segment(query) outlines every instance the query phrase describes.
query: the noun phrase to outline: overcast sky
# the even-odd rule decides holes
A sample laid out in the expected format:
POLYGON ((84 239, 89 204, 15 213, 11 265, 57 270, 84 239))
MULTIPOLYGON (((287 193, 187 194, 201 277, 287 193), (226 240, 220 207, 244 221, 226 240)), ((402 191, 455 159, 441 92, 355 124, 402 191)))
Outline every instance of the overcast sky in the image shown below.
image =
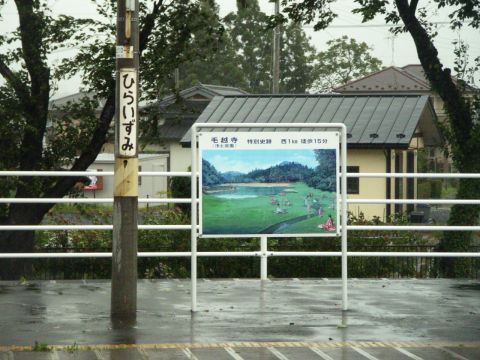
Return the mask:
MULTIPOLYGON (((311 38, 311 42, 318 51, 325 50, 327 41, 346 35, 354 38, 358 41, 363 41, 373 48, 372 53, 377 57, 381 59, 385 66, 403 66, 409 64, 419 63, 413 42, 408 34, 404 34, 394 37, 388 31, 388 27, 384 26, 381 17, 367 24, 361 24, 360 17, 351 13, 354 6, 353 0, 338 0, 331 7, 339 16, 329 28, 315 33, 311 26, 305 26, 305 31, 311 38)), ((458 31, 450 30, 448 24, 438 24, 438 30, 439 34, 435 41, 441 60, 445 66, 452 67, 454 60, 452 40, 461 39, 470 45, 470 55, 472 59, 480 55, 480 43, 479 38, 480 32, 469 28, 458 31)), ((64 14, 82 17, 98 17, 90 0, 50 0, 52 11, 56 14, 64 14)), ((18 22, 15 7, 12 0, 7 0, 2 12, 3 19, 0 23, 0 34, 13 30, 18 22)), ((59 91, 53 96, 56 98, 71 94, 79 90, 79 78, 70 81, 61 83, 59 91)), ((236 0, 216 0, 220 7, 220 15, 223 16, 236 9, 236 0)), ((439 22, 448 22, 447 11, 435 13, 435 7, 431 5, 432 21, 439 22)), ((266 0, 258 0, 263 11, 269 14, 273 13, 273 4, 266 0)), ((64 51, 56 55, 61 57, 74 55, 75 49, 64 51)), ((426 1, 421 0, 420 4, 426 1)))

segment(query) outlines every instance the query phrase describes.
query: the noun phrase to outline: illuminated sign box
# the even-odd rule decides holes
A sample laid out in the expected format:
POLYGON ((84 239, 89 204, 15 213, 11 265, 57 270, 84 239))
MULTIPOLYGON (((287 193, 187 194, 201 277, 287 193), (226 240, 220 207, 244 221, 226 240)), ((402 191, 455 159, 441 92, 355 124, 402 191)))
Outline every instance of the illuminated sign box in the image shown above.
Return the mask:
POLYGON ((203 132, 199 133, 200 165, 200 237, 242 237, 265 236, 278 237, 339 236, 338 196, 339 132, 299 132, 290 131, 286 132, 203 132))

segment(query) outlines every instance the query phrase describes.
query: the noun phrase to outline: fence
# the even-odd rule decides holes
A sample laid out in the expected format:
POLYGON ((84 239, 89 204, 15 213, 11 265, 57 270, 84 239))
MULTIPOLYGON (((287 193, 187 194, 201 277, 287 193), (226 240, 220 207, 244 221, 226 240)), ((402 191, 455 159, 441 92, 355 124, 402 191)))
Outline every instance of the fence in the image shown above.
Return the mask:
MULTIPOLYGON (((191 230, 191 252, 139 252, 138 257, 191 257, 192 311, 196 310, 197 257, 260 257, 261 278, 265 280, 267 272, 267 261, 269 257, 341 257, 342 295, 342 309, 347 311, 347 257, 363 257, 397 257, 436 258, 447 257, 480 258, 480 252, 438 252, 418 251, 414 252, 398 251, 391 252, 383 251, 347 251, 347 233, 352 230, 361 231, 369 231, 373 230, 390 231, 480 231, 480 226, 475 225, 463 226, 407 225, 347 225, 346 210, 348 204, 480 204, 480 199, 459 200, 441 199, 347 199, 346 182, 347 177, 359 178, 363 177, 392 178, 461 178, 480 179, 480 174, 451 174, 389 173, 340 173, 342 195, 341 207, 342 213, 340 230, 342 238, 341 251, 273 251, 268 249, 266 237, 262 237, 259 251, 197 252, 197 186, 191 186, 191 199, 173 199, 141 198, 138 203, 192 203, 192 225, 138 225, 138 230, 191 230)), ((196 171, 197 159, 196 132, 199 127, 246 128, 256 127, 261 128, 291 127, 300 128, 339 128, 341 132, 341 161, 342 169, 347 169, 346 154, 346 127, 342 124, 274 124, 270 123, 242 124, 196 124, 192 128, 192 172, 140 172, 138 176, 191 176, 192 184, 196 185, 198 176, 196 171)), ((113 230, 113 225, 0 225, 0 231, 45 230, 113 230)), ((111 253, 96 252, 74 253, 16 253, 0 254, 0 258, 98 258, 111 257, 111 253)), ((0 203, 111 203, 114 199, 23 199, 1 198, 0 203)), ((79 176, 100 175, 96 172, 67 172, 1 171, 0 176, 79 176)), ((114 172, 101 172, 101 176, 112 176, 114 172)))
MULTIPOLYGON (((348 264, 348 273, 351 278, 390 278, 394 279, 409 278, 437 278, 439 274, 439 264, 436 258, 430 257, 372 257, 351 258, 348 264)), ((111 277, 111 262, 109 258, 46 258, 34 260, 34 280, 104 279, 111 277)), ((272 258, 269 262, 269 275, 274 278, 337 278, 341 275, 339 258, 320 257, 297 257, 285 258, 272 258)), ((228 277, 253 278, 260 276, 260 263, 258 257, 246 257, 235 259, 214 257, 202 257, 199 263, 199 278, 224 278, 228 277)), ((171 258, 167 257, 155 258, 142 257, 138 262, 138 270, 139 278, 188 278, 190 272, 188 258, 171 258)), ((410 253, 421 252, 433 252, 438 251, 437 246, 429 245, 355 245, 356 251, 369 252, 406 252, 410 253)), ((46 253, 72 252, 85 253, 109 253, 110 248, 42 248, 46 253)), ((469 278, 480 279, 480 258, 471 258, 468 265, 469 278)), ((296 245, 282 244, 275 246, 270 246, 270 251, 296 251, 296 245)), ((252 245, 231 246, 233 251, 252 251, 252 245)), ((158 250, 166 253, 176 250, 165 246, 158 250)), ((475 252, 480 252, 480 246, 471 246, 468 251, 475 252)), ((340 251, 338 244, 335 251, 340 251)))

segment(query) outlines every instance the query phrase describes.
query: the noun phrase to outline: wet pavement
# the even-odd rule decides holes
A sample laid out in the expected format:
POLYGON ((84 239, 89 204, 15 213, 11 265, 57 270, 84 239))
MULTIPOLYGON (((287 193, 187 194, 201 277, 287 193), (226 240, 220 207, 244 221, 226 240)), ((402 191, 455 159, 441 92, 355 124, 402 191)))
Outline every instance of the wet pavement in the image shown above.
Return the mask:
POLYGON ((190 284, 188 280, 173 280, 139 281, 137 325, 132 328, 112 328, 109 315, 110 297, 110 281, 77 281, 33 282, 27 285, 0 281, 0 360, 40 359, 220 359, 418 359, 480 359, 480 282, 467 280, 349 280, 349 311, 341 313, 341 284, 339 280, 320 279, 316 280, 291 279, 267 281, 222 279, 224 280, 198 280, 198 313, 190 313, 190 284), (52 351, 44 352, 27 351, 35 342, 47 344, 52 351))

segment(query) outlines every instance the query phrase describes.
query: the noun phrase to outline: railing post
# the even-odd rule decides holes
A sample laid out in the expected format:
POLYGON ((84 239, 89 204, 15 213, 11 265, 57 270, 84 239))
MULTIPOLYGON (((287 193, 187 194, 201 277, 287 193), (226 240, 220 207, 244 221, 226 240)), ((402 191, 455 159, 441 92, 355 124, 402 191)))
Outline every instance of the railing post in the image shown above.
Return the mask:
POLYGON ((348 289, 347 285, 348 279, 348 265, 347 242, 347 175, 346 177, 347 169, 347 133, 346 127, 344 124, 341 128, 341 164, 342 168, 341 177, 341 249, 342 255, 341 259, 342 269, 342 310, 348 310, 348 289))
POLYGON ((260 241, 260 250, 261 254, 260 263, 260 279, 263 281, 268 279, 268 266, 267 245, 267 240, 268 240, 267 236, 261 236, 260 241))
POLYGON ((194 312, 197 310, 197 200, 196 202, 197 196, 197 129, 194 124, 191 129, 191 311, 194 312))

